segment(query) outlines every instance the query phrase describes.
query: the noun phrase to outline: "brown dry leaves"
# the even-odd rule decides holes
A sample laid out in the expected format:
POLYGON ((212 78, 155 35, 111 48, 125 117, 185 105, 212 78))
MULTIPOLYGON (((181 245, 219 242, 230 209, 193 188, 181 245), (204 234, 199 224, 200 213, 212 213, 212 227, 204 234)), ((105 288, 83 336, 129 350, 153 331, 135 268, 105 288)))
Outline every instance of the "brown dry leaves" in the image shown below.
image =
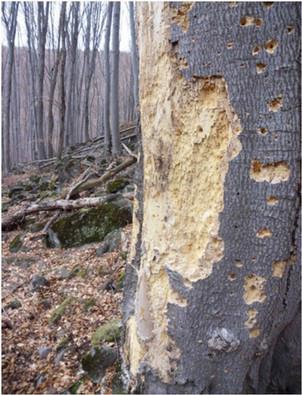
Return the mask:
MULTIPOLYGON (((95 250, 99 243, 71 249, 46 249, 41 240, 31 240, 32 234, 27 234, 24 243, 26 251, 11 255, 8 249, 9 243, 19 232, 11 232, 6 241, 2 242, 2 257, 32 257, 35 261, 27 268, 4 260, 2 267, 2 305, 4 309, 3 317, 9 319, 13 329, 4 328, 2 334, 2 393, 62 393, 83 377, 80 361, 83 354, 89 350, 91 335, 99 325, 109 320, 120 317, 120 307, 122 292, 105 291, 104 286, 111 280, 117 281, 121 272, 124 268, 124 261, 119 252, 108 253, 99 258, 95 254, 95 250), (70 296, 74 297, 75 302, 69 306, 60 321, 53 326, 48 323, 49 318, 54 309, 70 296), (31 291, 31 279, 36 273, 49 279, 50 285, 36 292, 31 291), (77 275, 68 279, 59 279, 57 271, 64 266, 69 272, 76 268, 80 268, 77 275), (65 354, 59 358, 57 347, 64 338, 69 339, 65 354), (22 302, 22 307, 14 310, 4 307, 15 298, 22 302), (52 348, 46 358, 41 359, 38 350, 42 347, 52 348), (87 309, 88 299, 94 300, 95 304, 87 309)), ((77 393, 100 393, 101 386, 92 383, 89 379, 84 377, 77 393)), ((110 381, 115 369, 111 367, 105 379, 105 393, 110 392, 110 381)), ((131 225, 124 229, 126 240, 130 240, 131 225)), ((128 241, 126 247, 130 248, 128 241)))

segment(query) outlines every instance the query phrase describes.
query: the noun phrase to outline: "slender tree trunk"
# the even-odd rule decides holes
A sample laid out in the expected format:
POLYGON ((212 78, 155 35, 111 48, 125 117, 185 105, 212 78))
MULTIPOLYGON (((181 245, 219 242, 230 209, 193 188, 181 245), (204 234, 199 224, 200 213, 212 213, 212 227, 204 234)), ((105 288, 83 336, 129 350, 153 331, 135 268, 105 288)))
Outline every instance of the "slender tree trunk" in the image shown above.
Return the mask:
POLYGON ((74 137, 75 133, 74 127, 75 123, 73 109, 73 105, 75 90, 76 69, 77 53, 78 40, 79 30, 79 18, 80 2, 73 2, 71 6, 72 7, 71 16, 72 14, 71 25, 71 38, 70 61, 70 67, 68 87, 67 100, 66 125, 66 147, 69 143, 69 138, 73 144, 75 141, 74 137))
POLYGON ((62 5, 62 44, 61 55, 60 78, 60 115, 59 134, 58 147, 58 151, 57 155, 59 159, 61 159, 63 151, 64 142, 65 124, 66 100, 65 83, 65 75, 66 53, 66 28, 67 30, 66 23, 66 2, 63 2, 62 5))
POLYGON ((107 153, 111 152, 111 148, 112 144, 111 140, 110 121, 110 78, 111 80, 110 73, 110 38, 111 26, 113 3, 111 2, 108 3, 106 26, 105 38, 104 51, 104 82, 105 86, 104 101, 104 142, 105 150, 107 153))
POLYGON ((112 153, 115 155, 120 154, 121 150, 120 134, 119 129, 119 38, 120 16, 120 2, 115 2, 113 7, 112 28, 112 66, 110 100, 110 121, 112 141, 112 153))
POLYGON ((38 129, 37 114, 37 100, 36 77, 38 73, 37 60, 37 56, 35 46, 35 41, 36 27, 34 15, 33 3, 28 2, 24 2, 23 6, 24 10, 24 16, 27 34, 28 55, 30 67, 30 77, 29 81, 30 97, 30 104, 31 122, 29 128, 31 131, 31 151, 32 159, 38 159, 37 150, 38 129))
POLYGON ((138 186, 138 198, 135 215, 133 249, 126 269, 124 310, 125 338, 123 355, 133 387, 131 393, 194 394, 301 393, 300 248, 300 117, 300 67, 298 63, 300 40, 300 3, 243 3, 195 2, 189 3, 145 2, 138 7, 140 55, 140 104, 143 141, 142 177, 138 186))
POLYGON ((9 5, 6 3, 2 3, 2 19, 5 25, 6 29, 6 33, 8 45, 8 60, 6 80, 6 97, 4 103, 4 110, 3 108, 4 115, 3 119, 4 123, 2 126, 3 133, 5 137, 4 152, 4 159, 5 168, 8 172, 11 167, 11 131, 10 122, 11 102, 12 82, 13 74, 14 54, 14 50, 16 30, 17 24, 18 6, 18 2, 12 2, 9 9, 8 14, 6 7, 9 5))
POLYGON ((133 86, 134 108, 136 113, 138 106, 138 55, 136 37, 135 21, 134 14, 134 4, 131 0, 131 2, 129 2, 129 14, 130 22, 131 44, 131 63, 132 67, 133 85, 133 86))
POLYGON ((44 111, 44 100, 43 96, 44 92, 44 86, 45 64, 45 52, 46 38, 48 27, 49 3, 38 2, 38 60, 39 58, 38 67, 38 85, 37 112, 38 151, 39 159, 46 159, 46 153, 44 141, 43 119, 44 111))

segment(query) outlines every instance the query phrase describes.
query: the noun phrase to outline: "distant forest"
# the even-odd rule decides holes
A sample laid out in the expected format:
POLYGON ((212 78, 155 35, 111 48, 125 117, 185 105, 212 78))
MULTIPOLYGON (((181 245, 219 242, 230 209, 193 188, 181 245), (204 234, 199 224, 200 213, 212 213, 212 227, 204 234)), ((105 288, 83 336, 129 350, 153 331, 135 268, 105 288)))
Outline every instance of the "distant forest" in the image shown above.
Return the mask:
MULTIPOLYGON (((2 141, 3 153, 2 166, 6 172, 19 163, 43 159, 60 155, 64 147, 80 143, 105 134, 105 122, 110 130, 108 119, 110 117, 111 133, 115 126, 134 120, 134 77, 131 52, 119 52, 120 2, 108 4, 101 2, 81 3, 73 2, 60 4, 36 2, 12 3, 2 3, 2 22, 6 36, 6 42, 2 49, 2 101, 3 105, 2 118, 2 141), (22 47, 16 45, 16 33, 18 29, 27 45, 22 47)), ((107 141, 108 153, 111 149, 111 140, 107 141)))

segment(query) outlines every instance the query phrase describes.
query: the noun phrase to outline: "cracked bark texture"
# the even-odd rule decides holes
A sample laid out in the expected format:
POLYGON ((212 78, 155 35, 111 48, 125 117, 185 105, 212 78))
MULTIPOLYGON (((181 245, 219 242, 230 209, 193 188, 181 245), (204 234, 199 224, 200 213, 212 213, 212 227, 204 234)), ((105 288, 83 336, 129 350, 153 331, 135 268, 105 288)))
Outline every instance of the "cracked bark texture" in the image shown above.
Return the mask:
POLYGON ((129 374, 129 390, 145 393, 300 393, 300 183, 300 3, 140 3, 138 10, 138 35, 140 66, 140 101, 143 157, 141 156, 132 250, 126 273, 124 305, 124 362, 129 374))

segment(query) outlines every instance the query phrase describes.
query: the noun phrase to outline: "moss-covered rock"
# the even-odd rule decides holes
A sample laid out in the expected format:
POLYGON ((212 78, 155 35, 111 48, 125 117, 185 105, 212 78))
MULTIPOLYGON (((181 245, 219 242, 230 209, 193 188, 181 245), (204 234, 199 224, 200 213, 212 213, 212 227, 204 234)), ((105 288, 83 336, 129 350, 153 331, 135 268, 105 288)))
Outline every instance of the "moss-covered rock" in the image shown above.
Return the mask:
POLYGON ((69 306, 74 302, 74 298, 72 297, 67 297, 61 304, 61 305, 56 308, 52 313, 49 319, 49 323, 52 324, 54 324, 58 322, 64 314, 68 306, 69 306))
POLYGON ((81 380, 78 380, 69 387, 68 390, 70 394, 77 394, 77 392, 79 389, 82 383, 84 382, 83 379, 79 379, 81 380))
POLYGON ((93 307, 94 305, 95 307, 96 301, 94 298, 90 298, 88 299, 87 299, 83 301, 84 309, 85 311, 89 311, 89 309, 93 307))
POLYGON ((25 255, 19 256, 14 255, 6 258, 3 258, 3 262, 1 263, 5 263, 9 265, 13 265, 19 267, 23 269, 26 269, 33 265, 33 264, 37 262, 37 258, 38 257, 25 255))
POLYGON ((124 385, 122 377, 122 373, 121 364, 119 360, 116 364, 116 371, 113 377, 112 378, 111 386, 112 388, 112 394, 126 394, 128 393, 124 387, 124 385))
POLYGON ((124 285, 125 271, 124 269, 123 271, 121 271, 118 278, 116 287, 118 290, 123 288, 124 285))
POLYGON ((70 335, 66 336, 65 336, 60 339, 56 347, 56 350, 57 352, 63 350, 61 349, 66 349, 70 342, 71 342, 72 338, 72 336, 70 335))
POLYGON ((21 307, 22 307, 22 306, 21 302, 17 299, 14 299, 5 306, 8 309, 17 309, 21 307))
POLYGON ((128 207, 121 207, 114 203, 106 203, 97 208, 88 209, 84 211, 73 213, 59 219, 53 224, 46 240, 46 245, 49 247, 57 247, 59 246, 65 248, 79 246, 88 243, 102 241, 106 235, 115 229, 125 226, 132 221, 132 214, 128 207))
POLYGON ((107 184, 107 192, 110 193, 114 193, 122 189, 127 185, 129 184, 129 181, 123 178, 118 178, 112 181, 107 184))
POLYGON ((17 184, 10 188, 8 195, 10 199, 11 198, 15 200, 17 200, 20 196, 21 195, 23 196, 24 189, 25 190, 23 185, 19 184, 17 184))
POLYGON ((117 359, 118 354, 116 350, 109 347, 104 346, 99 348, 93 348, 89 353, 85 354, 81 361, 83 370, 87 373, 91 380, 95 383, 100 383, 105 374, 107 368, 113 365, 117 359))
POLYGON ((34 233, 42 231, 47 222, 46 221, 40 222, 35 222, 37 221, 32 222, 27 220, 24 226, 26 228, 31 232, 34 233))
POLYGON ((103 325, 97 329, 93 335, 92 334, 91 342, 93 346, 97 346, 103 343, 104 342, 112 342, 119 341, 121 336, 121 330, 122 326, 120 321, 118 320, 112 320, 103 325))
POLYGON ((19 234, 10 242, 9 247, 9 251, 12 252, 17 252, 22 248, 23 244, 23 235, 19 234))
POLYGON ((74 267, 71 272, 70 278, 77 276, 82 278, 86 278, 88 274, 88 269, 82 266, 78 265, 74 267))

